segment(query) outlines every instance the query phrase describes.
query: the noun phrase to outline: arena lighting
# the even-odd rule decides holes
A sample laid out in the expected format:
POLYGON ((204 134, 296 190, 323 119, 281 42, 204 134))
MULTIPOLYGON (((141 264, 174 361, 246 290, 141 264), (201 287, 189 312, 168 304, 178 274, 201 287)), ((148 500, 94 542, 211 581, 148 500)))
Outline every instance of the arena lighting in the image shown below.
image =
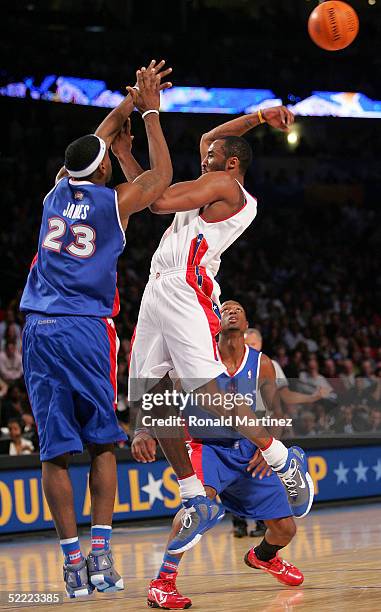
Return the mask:
MULTIPOLYGON (((381 100, 373 100, 358 92, 330 92, 314 91, 304 100, 290 93, 287 100, 283 100, 271 90, 262 89, 213 88, 177 86, 163 92, 161 110, 165 112, 223 114, 237 114, 254 112, 261 108, 284 104, 297 115, 309 117, 336 117, 381 119, 381 100)), ((116 107, 125 95, 119 91, 110 91, 104 81, 64 76, 48 75, 40 81, 31 76, 15 81, 9 78, 7 83, 0 88, 0 96, 57 102, 108 108, 116 107)))
POLYGON ((287 134, 287 141, 289 145, 295 145, 297 144, 299 140, 299 136, 297 132, 294 130, 293 130, 287 134))

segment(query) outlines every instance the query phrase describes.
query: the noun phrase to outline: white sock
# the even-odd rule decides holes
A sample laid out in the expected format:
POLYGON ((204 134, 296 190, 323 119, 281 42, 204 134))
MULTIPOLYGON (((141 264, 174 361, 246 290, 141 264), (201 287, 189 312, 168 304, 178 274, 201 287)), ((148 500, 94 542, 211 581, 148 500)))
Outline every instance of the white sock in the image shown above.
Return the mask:
POLYGON ((184 478, 178 479, 180 490, 180 495, 183 500, 188 500, 191 498, 198 496, 206 496, 206 492, 202 483, 199 479, 195 473, 194 475, 184 478))
POLYGON ((274 438, 269 447, 265 450, 261 450, 262 455, 265 460, 269 466, 277 470, 281 469, 285 464, 287 460, 288 454, 288 450, 282 442, 274 438))

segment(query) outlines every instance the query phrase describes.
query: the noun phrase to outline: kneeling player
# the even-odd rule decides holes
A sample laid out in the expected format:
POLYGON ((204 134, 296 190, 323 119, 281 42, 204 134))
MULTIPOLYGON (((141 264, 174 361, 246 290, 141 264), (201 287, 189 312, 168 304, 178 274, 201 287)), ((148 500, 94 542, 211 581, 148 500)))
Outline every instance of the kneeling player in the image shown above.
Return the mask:
MULTIPOLYGON (((227 427, 214 428, 208 431, 197 432, 197 440, 193 436, 189 443, 189 451, 193 468, 204 485, 209 499, 219 495, 225 508, 239 517, 265 521, 267 528, 265 536, 258 546, 249 550, 244 559, 248 566, 272 574, 278 581, 289 586, 297 586, 303 582, 303 575, 298 569, 278 556, 278 551, 289 543, 297 531, 285 491, 278 477, 268 467, 255 445, 227 427)), ((251 394, 255 400, 258 387, 263 396, 270 395, 275 384, 275 371, 270 358, 244 344, 244 333, 248 325, 244 310, 238 302, 228 301, 222 307, 222 326, 218 347, 221 359, 227 371, 220 375, 221 388, 242 394, 251 394)), ((175 584, 178 566, 183 554, 171 554, 166 550, 157 578, 149 583, 148 606, 166 609, 182 609, 191 607, 191 600, 178 593, 175 584)), ((154 440, 147 430, 139 430, 134 438, 132 450, 137 461, 154 459, 156 447, 154 440)), ((174 519, 169 541, 173 540, 181 525, 183 510, 180 510, 174 519)), ((202 411, 196 411, 199 416, 208 416, 202 411)), ((195 429, 190 434, 195 435, 195 429)))

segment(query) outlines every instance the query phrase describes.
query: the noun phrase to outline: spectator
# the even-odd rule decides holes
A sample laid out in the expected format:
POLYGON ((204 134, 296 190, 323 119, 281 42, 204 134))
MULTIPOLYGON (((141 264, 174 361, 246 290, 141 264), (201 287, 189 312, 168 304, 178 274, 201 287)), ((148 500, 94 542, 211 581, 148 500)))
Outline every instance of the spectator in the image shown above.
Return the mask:
POLYGON ((328 397, 334 399, 335 395, 332 387, 325 377, 319 373, 318 360, 314 357, 310 357, 307 363, 307 371, 301 372, 299 376, 299 380, 303 383, 303 386, 308 393, 308 391, 311 393, 316 392, 320 389, 324 389, 329 392, 328 397))
POLYGON ((339 374, 339 376, 344 387, 347 390, 354 388, 355 384, 355 375, 353 363, 351 359, 345 359, 342 364, 343 372, 339 374))
POLYGON ((306 437, 315 436, 318 434, 318 430, 316 422, 316 417, 314 413, 310 411, 306 411, 308 412, 303 412, 298 420, 298 424, 297 431, 298 434, 306 437))
POLYGON ((9 342, 6 346, 5 350, 0 352, 0 375, 4 380, 4 381, 9 383, 18 379, 20 379, 23 373, 22 360, 21 353, 17 351, 17 348, 15 342, 9 342))
POLYGON ((341 416, 337 420, 334 428, 336 433, 347 434, 352 435, 357 433, 364 432, 368 430, 368 424, 364 418, 360 415, 356 414, 355 410, 353 406, 343 406, 341 410, 341 416))
POLYGON ((30 454, 34 451, 34 447, 32 442, 26 438, 22 437, 23 431, 23 426, 21 422, 17 419, 10 419, 7 425, 9 430, 9 434, 11 441, 9 449, 9 455, 15 456, 16 455, 23 455, 30 454))
POLYGON ((25 406, 20 388, 17 384, 14 384, 9 390, 7 395, 4 399, 2 405, 1 424, 2 428, 7 426, 7 422, 11 419, 17 419, 21 421, 23 420, 23 416, 27 411, 25 406))
POLYGON ((369 420, 369 431, 372 432, 376 433, 381 432, 381 412, 380 408, 373 408, 370 413, 369 420))
POLYGON ((3 349, 3 342, 5 347, 5 341, 7 329, 11 326, 14 330, 14 339, 17 345, 21 340, 21 330, 20 326, 16 321, 14 310, 12 308, 8 308, 5 316, 4 320, 0 322, 0 345, 3 349))

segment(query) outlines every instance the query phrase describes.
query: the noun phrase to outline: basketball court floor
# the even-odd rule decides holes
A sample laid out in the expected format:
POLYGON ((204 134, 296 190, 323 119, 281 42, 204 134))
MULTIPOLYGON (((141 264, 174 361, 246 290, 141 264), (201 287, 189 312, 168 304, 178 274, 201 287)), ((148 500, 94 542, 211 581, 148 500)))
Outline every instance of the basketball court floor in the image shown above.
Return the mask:
MULTIPOLYGON (((233 539, 230 519, 226 518, 216 529, 204 536, 200 544, 186 554, 180 567, 179 590, 193 600, 192 609, 202 612, 230 611, 275 612, 287 611, 316 612, 381 611, 381 504, 361 506, 314 510, 309 517, 298 522, 298 533, 294 541, 282 552, 285 559, 291 561, 303 571, 306 579, 301 587, 287 588, 278 583, 273 577, 247 567, 242 560, 246 550, 260 540, 256 538, 233 539)), ((147 584, 157 571, 160 564, 169 524, 154 523, 149 527, 137 524, 120 527, 116 524, 113 534, 113 550, 118 570, 124 577, 125 592, 106 595, 101 593, 78 600, 65 599, 64 604, 53 606, 34 604, 27 605, 34 610, 53 609, 73 612, 120 611, 127 612, 147 609, 146 602, 147 584)), ((0 539, 0 591, 31 592, 41 591, 62 592, 62 556, 56 540, 51 533, 41 536, 28 535, 0 539)), ((87 551, 88 531, 83 531, 81 538, 83 552, 87 551)), ((7 604, 3 595, 0 605, 0 610, 22 607, 7 604)))

